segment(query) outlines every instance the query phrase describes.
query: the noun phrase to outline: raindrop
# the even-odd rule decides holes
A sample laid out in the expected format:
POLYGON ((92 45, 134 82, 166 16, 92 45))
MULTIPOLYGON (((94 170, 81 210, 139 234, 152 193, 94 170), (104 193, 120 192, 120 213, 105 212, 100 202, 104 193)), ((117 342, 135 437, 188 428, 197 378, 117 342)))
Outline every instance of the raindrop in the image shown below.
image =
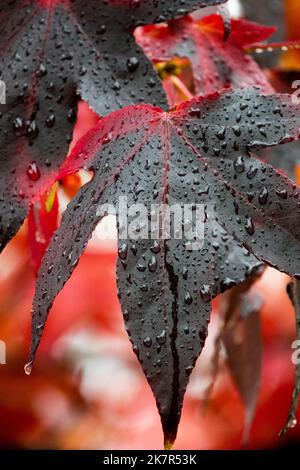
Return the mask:
POLYGON ((155 256, 151 256, 151 258, 148 264, 149 271, 151 272, 155 272, 158 266, 157 260, 156 260, 155 256))
POLYGON ((191 295, 188 291, 186 291, 184 296, 184 300, 185 304, 190 305, 192 304, 193 300, 192 296, 191 295))
POLYGON ((252 166, 251 166, 248 171, 247 174, 248 179, 252 179, 256 176, 258 169, 252 166))
POLYGON ((227 277, 225 279, 221 281, 221 292, 225 292, 224 291, 233 287, 236 285, 236 282, 233 280, 227 277))
POLYGON ((212 293, 211 286, 209 285, 202 285, 200 289, 200 293, 201 297, 204 302, 208 302, 210 301, 212 297, 212 293))
POLYGON ((157 342, 161 345, 165 344, 166 340, 166 332, 164 329, 161 334, 157 335, 156 338, 157 342))
POLYGON ((27 121, 26 126, 26 135, 27 135, 29 139, 35 139, 38 135, 39 131, 35 120, 31 120, 33 121, 27 121))
POLYGON ((259 192, 258 200, 259 198, 259 203, 262 205, 266 204, 269 194, 269 193, 266 187, 263 187, 260 193, 259 192))
POLYGON ((153 243, 153 246, 150 248, 153 253, 158 254, 160 252, 161 248, 159 243, 156 239, 153 243))
POLYGON ((287 199, 287 191, 285 190, 276 190, 276 194, 282 199, 287 199))
POLYGON ((238 156, 235 161, 234 164, 234 168, 237 173, 241 173, 244 172, 245 168, 245 164, 244 160, 242 156, 238 156))
POLYGON ((246 219, 245 228, 247 232, 249 235, 253 235, 255 231, 254 225, 251 217, 246 217, 246 219))
POLYGON ((241 128, 238 126, 233 126, 232 128, 234 133, 237 137, 241 136, 241 128))
POLYGON ((29 376, 31 374, 33 365, 33 361, 32 361, 28 363, 24 366, 24 368, 25 374, 29 376))
POLYGON ((128 245, 124 244, 119 248, 118 253, 118 255, 120 259, 125 260, 127 258, 128 250, 127 246, 128 245))
POLYGON ((135 57, 130 57, 127 62, 127 67, 129 72, 132 73, 136 71, 139 65, 139 60, 135 57))
POLYGON ((47 127, 50 128, 52 128, 54 126, 55 122, 55 118, 54 114, 52 114, 48 116, 45 122, 47 127))
POLYGON ((143 341, 144 345, 147 347, 151 347, 152 343, 152 341, 150 337, 146 337, 143 341))
POLYGON ((37 162, 33 162, 29 164, 27 170, 27 175, 32 181, 36 181, 39 180, 40 176, 41 176, 39 168, 36 163, 37 162))
POLYGON ((24 131, 24 123, 22 119, 23 118, 17 117, 13 122, 13 126, 15 131, 17 135, 18 136, 22 135, 22 134, 24 131))

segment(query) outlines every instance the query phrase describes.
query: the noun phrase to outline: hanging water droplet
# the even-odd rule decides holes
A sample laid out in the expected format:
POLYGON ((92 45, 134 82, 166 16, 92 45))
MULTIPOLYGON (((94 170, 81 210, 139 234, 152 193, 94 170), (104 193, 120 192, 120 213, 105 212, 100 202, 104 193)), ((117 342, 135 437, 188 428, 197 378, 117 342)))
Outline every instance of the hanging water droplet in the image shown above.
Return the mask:
POLYGON ((291 429, 295 427, 296 427, 297 423, 297 419, 295 417, 289 424, 289 428, 291 429))
POLYGON ((28 363, 24 366, 24 368, 25 374, 29 376, 31 374, 33 365, 33 361, 32 361, 28 363))

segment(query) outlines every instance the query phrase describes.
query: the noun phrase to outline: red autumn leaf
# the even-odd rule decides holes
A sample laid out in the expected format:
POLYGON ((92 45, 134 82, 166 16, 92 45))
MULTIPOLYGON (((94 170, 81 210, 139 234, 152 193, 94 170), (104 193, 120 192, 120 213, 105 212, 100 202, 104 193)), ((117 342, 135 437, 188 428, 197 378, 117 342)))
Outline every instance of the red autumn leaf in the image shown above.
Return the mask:
POLYGON ((174 57, 186 57, 190 60, 194 73, 196 95, 204 94, 229 87, 244 87, 258 85, 266 92, 271 92, 272 88, 269 84, 265 75, 251 57, 244 51, 244 47, 266 39, 276 30, 271 27, 262 26, 245 20, 231 20, 231 34, 228 40, 224 43, 224 24, 220 15, 212 15, 196 21, 191 16, 173 21, 167 25, 147 26, 137 29, 136 36, 137 40, 151 59, 155 61, 162 60, 167 60, 174 57))

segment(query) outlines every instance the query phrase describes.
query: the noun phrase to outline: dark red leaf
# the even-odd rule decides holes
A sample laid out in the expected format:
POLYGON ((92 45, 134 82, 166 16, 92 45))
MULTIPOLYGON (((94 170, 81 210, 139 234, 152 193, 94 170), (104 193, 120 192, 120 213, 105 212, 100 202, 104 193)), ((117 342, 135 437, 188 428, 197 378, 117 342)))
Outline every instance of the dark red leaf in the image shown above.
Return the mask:
POLYGON ((265 75, 251 57, 242 49, 254 43, 266 39, 274 32, 274 28, 263 26, 243 20, 231 20, 231 34, 228 40, 224 43, 224 24, 220 15, 212 15, 196 21, 189 17, 173 21, 169 25, 147 26, 137 30, 136 35, 138 41, 150 58, 155 61, 160 60, 167 60, 175 56, 186 57, 190 60, 194 73, 196 95, 204 94, 227 87, 244 87, 258 85, 266 92, 273 92, 265 75))
MULTIPOLYGON (((65 211, 61 226, 51 241, 40 268, 34 301, 33 330, 30 359, 33 360, 52 303, 72 273, 97 223, 115 208, 102 205, 108 203, 116 206, 119 229, 118 287, 127 330, 156 398, 164 429, 166 447, 175 439, 183 398, 190 374, 205 341, 210 311, 210 299, 248 277, 261 264, 250 252, 260 259, 290 274, 299 276, 300 247, 299 200, 300 191, 291 181, 260 161, 250 157, 249 152, 253 147, 274 145, 298 137, 300 122, 300 109, 293 105, 290 97, 283 95, 263 96, 255 89, 216 93, 184 103, 175 111, 168 113, 148 105, 129 107, 105 118, 77 144, 65 169, 66 173, 85 163, 86 168, 94 171, 94 178, 81 189, 65 211), (118 205, 120 196, 126 196, 128 208, 138 203, 147 208, 146 218, 153 211, 153 204, 203 205, 204 211, 204 247, 190 251, 190 242, 199 241, 195 236, 190 240, 185 231, 182 238, 152 239, 137 227, 133 234, 124 239, 123 214, 118 205)), ((137 215, 135 211, 128 213, 128 226, 133 228, 137 215)), ((162 213, 162 220, 166 221, 166 214, 162 213)))
POLYGON ((227 363, 233 378, 246 408, 246 419, 244 431, 245 442, 251 425, 256 403, 258 387, 260 381, 261 365, 261 339, 256 318, 249 318, 252 313, 256 317, 261 307, 261 299, 258 295, 254 295, 249 291, 255 283, 262 275, 265 269, 264 263, 260 266, 247 280, 230 289, 220 296, 218 307, 218 330, 214 338, 211 373, 211 379, 206 390, 204 403, 206 409, 211 399, 212 394, 219 371, 220 367, 222 345, 227 355, 227 363))
POLYGON ((233 379, 239 392, 245 407, 246 413, 243 441, 247 442, 255 411, 261 379, 262 355, 262 340, 260 320, 260 312, 262 305, 262 300, 257 296, 245 294, 241 296, 239 310, 238 314, 223 332, 222 339, 225 348, 227 359, 227 364, 233 379))
POLYGON ((0 117, 1 121, 0 194, 1 223, 0 228, 0 250, 17 231, 27 214, 29 206, 53 183, 58 168, 66 156, 76 118, 77 102, 79 96, 90 104, 98 114, 105 115, 111 111, 130 104, 147 102, 167 108, 166 98, 159 79, 151 64, 135 41, 132 32, 134 26, 176 17, 198 8, 221 3, 226 0, 178 0, 170 2, 165 0, 88 0, 4 0, 0 6, 0 44, 1 64, 0 79, 6 83, 6 104, 1 105, 0 117))

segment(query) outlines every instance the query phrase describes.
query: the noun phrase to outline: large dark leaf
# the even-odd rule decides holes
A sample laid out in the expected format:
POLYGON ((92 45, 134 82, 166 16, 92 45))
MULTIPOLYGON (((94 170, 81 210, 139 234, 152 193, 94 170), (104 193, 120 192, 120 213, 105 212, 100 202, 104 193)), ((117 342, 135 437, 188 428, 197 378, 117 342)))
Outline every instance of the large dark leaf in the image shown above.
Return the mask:
POLYGON ((263 72, 249 54, 244 51, 244 47, 265 40, 273 34, 274 28, 264 26, 244 20, 231 20, 231 33, 228 40, 224 43, 224 24, 220 15, 212 15, 196 21, 191 17, 187 17, 173 21, 168 25, 160 25, 146 26, 137 30, 136 35, 138 41, 150 58, 155 61, 160 60, 167 60, 174 57, 185 57, 190 60, 194 75, 195 85, 195 91, 197 95, 204 94, 227 87, 234 87, 238 88, 258 85, 266 92, 271 92, 272 88, 263 72))
MULTIPOLYGON (((212 297, 243 280, 260 264, 249 252, 281 270, 300 276, 300 258, 299 189, 271 167, 249 156, 251 147, 274 145, 299 136, 300 110, 293 105, 289 96, 281 95, 261 96, 256 89, 217 93, 185 103, 175 111, 168 113, 148 105, 132 107, 113 113, 103 120, 78 143, 63 172, 73 172, 86 161, 86 167, 94 171, 94 178, 80 190, 65 212, 61 226, 50 243, 39 271, 33 309, 33 335, 30 360, 33 360, 49 310, 56 296, 70 276, 95 227, 104 215, 113 211, 112 207, 103 208, 102 204, 111 203, 118 207, 120 195, 126 197, 129 208, 128 225, 132 229, 141 206, 132 208, 133 203, 143 204, 147 208, 146 218, 129 238, 124 235, 123 211, 117 210, 119 229, 118 287, 127 330, 156 398, 162 420, 167 446, 174 440, 188 378, 205 341, 212 297), (178 233, 169 239, 148 239, 147 221, 153 211, 153 204, 183 205, 196 204, 204 207, 204 246, 190 252, 190 238, 185 230, 181 239, 178 233)), ((191 217, 184 216, 185 227, 191 223, 191 217)), ((161 215, 162 222, 167 220, 166 208, 161 215)))
POLYGON ((76 118, 77 100, 79 95, 90 104, 98 114, 105 115, 111 111, 130 104, 145 102, 166 107, 166 99, 159 79, 151 64, 135 41, 132 32, 133 26, 177 17, 197 8, 221 3, 226 0, 177 0, 173 1, 141 0, 4 0, 0 6, 0 50, 1 62, 0 79, 6 83, 6 105, 1 105, 0 112, 1 133, 0 138, 1 153, 0 158, 0 250, 16 232, 27 214, 29 204, 53 182, 58 167, 66 156, 76 118))

